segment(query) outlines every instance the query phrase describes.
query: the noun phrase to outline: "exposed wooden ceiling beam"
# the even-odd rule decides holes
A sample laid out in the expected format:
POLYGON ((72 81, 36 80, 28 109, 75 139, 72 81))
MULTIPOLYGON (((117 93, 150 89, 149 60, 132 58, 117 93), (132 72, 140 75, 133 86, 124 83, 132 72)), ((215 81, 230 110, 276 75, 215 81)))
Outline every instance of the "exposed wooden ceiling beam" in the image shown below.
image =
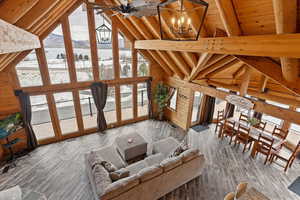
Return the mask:
MULTIPOLYGON (((297 29, 297 2, 296 0, 292 0, 287 3, 287 1, 285 0, 273 0, 274 15, 275 15, 276 30, 277 34, 291 33, 295 33, 297 29)), ((281 58, 281 63, 283 76, 287 82, 294 82, 298 80, 299 76, 299 60, 294 58, 282 57, 281 58)))
POLYGON ((40 42, 39 37, 35 35, 15 26, 6 22, 5 21, 0 19, 0 36, 1 34, 0 41, 0 54, 4 54, 16 52, 19 52, 31 49, 35 49, 40 47, 40 42))
POLYGON ((235 11, 232 1, 233 0, 215 0, 216 5, 218 9, 220 16, 224 26, 229 37, 233 36, 237 36, 242 35, 242 34, 238 21, 235 11))
POLYGON ((262 75, 261 78, 260 82, 259 89, 260 92, 264 93, 267 85, 268 79, 265 75, 262 75))
MULTIPOLYGON (((123 17, 116 15, 118 16, 113 16, 115 17, 119 20, 122 25, 126 27, 129 32, 136 38, 134 39, 144 39, 144 38, 137 30, 128 19, 124 19, 123 17)), ((148 51, 150 55, 151 55, 155 58, 162 68, 167 74, 171 76, 171 74, 172 76, 174 71, 172 70, 171 66, 170 66, 166 63, 164 61, 160 56, 161 55, 158 55, 157 51, 148 51)))
POLYGON ((188 79, 188 80, 192 80, 196 78, 201 70, 202 70, 203 66, 205 66, 208 61, 213 55, 214 54, 206 53, 202 53, 195 68, 193 68, 193 69, 188 79))
POLYGON ((60 0, 50 0, 52 1, 46 0, 39 0, 24 16, 17 21, 15 25, 19 27, 27 30, 32 28, 32 26, 45 16, 45 14, 49 12, 58 4, 60 0))
MULTIPOLYGON (((183 76, 180 74, 182 73, 186 75, 184 76, 188 76, 190 72, 190 70, 187 66, 187 65, 183 60, 180 54, 178 54, 178 52, 167 51, 167 53, 165 52, 157 52, 162 56, 166 57, 164 58, 163 58, 165 62, 168 62, 173 68, 175 73, 181 77, 183 76), (181 73, 180 73, 179 73, 178 69, 180 69, 181 73), (174 60, 178 63, 173 62, 173 58, 174 60)), ((153 38, 153 36, 147 29, 146 25, 144 24, 135 17, 131 17, 127 19, 135 26, 135 28, 145 37, 143 38, 149 39, 153 38)), ((153 26, 149 26, 150 29, 153 26)))
POLYGON ((245 64, 237 59, 235 60, 234 60, 231 62, 215 70, 207 74, 207 75, 205 76, 210 78, 217 74, 218 74, 223 71, 231 67, 236 67, 240 68, 239 67, 244 65, 245 64))
POLYGON ((37 4, 39 0, 6 0, 0 3, 0 19, 1 19, 11 24, 14 24, 21 18, 33 7, 37 4))
POLYGON ((226 57, 218 61, 211 65, 209 65, 202 70, 198 73, 197 79, 206 78, 206 75, 226 65, 230 63, 236 59, 235 57, 231 56, 226 56, 226 57))
POLYGON ((283 77, 281 70, 280 65, 279 65, 273 61, 267 58, 261 57, 253 57, 239 56, 235 56, 249 66, 255 69, 269 78, 277 82, 290 91, 297 95, 300 95, 300 85, 298 84, 294 84, 286 81, 283 77))
POLYGON ((251 69, 248 65, 245 69, 245 71, 242 78, 242 83, 240 87, 240 96, 245 96, 247 93, 250 81, 251 75, 251 69))
POLYGON ((300 34, 284 34, 280 35, 269 35, 247 36, 230 37, 208 38, 201 38, 197 41, 173 41, 151 40, 135 41, 135 48, 140 49, 175 51, 199 52, 203 52, 223 54, 243 55, 256 56, 281 57, 300 58, 300 53, 299 49, 300 43, 300 34))

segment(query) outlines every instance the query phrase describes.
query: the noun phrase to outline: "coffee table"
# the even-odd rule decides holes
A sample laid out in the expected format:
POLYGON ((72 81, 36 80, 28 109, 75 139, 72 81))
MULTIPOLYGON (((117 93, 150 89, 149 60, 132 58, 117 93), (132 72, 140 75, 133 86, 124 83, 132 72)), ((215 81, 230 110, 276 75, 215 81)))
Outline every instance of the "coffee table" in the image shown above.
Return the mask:
POLYGON ((129 164, 136 162, 145 158, 147 154, 147 143, 144 138, 137 133, 132 133, 128 134, 122 135, 116 138, 115 143, 117 149, 119 153, 123 159, 125 161, 129 164))

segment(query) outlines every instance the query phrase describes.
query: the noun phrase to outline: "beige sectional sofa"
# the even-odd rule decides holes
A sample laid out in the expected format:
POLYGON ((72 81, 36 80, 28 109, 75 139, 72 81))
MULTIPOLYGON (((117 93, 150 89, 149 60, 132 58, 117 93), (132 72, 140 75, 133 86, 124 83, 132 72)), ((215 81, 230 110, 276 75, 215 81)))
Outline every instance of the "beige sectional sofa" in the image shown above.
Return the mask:
POLYGON ((153 150, 151 155, 147 156, 144 160, 128 165, 123 161, 116 150, 113 146, 106 147, 90 153, 86 155, 86 165, 90 182, 94 193, 95 199, 100 200, 152 200, 157 199, 163 196, 191 180, 201 175, 205 160, 204 155, 199 153, 199 149, 189 149, 185 151, 178 156, 170 158, 167 156, 180 144, 173 138, 170 137, 163 140, 153 143, 153 150), (110 161, 119 169, 124 168, 130 171, 130 176, 114 182, 111 181, 107 172, 102 166, 95 169, 92 169, 91 157, 96 155, 99 156, 104 160, 110 161))

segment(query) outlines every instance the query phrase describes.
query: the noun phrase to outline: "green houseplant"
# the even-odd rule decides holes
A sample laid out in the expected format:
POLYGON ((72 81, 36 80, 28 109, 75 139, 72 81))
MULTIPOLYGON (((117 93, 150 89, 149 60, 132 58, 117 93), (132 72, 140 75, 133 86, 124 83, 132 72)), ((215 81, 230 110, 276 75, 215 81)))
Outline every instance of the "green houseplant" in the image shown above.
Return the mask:
POLYGON ((163 119, 164 109, 167 107, 168 103, 169 94, 169 90, 168 86, 167 86, 162 83, 158 83, 155 89, 154 94, 154 101, 157 105, 158 111, 158 119, 161 120, 163 119))
POLYGON ((249 117, 248 122, 251 126, 255 126, 259 124, 259 120, 256 118, 250 118, 249 117))

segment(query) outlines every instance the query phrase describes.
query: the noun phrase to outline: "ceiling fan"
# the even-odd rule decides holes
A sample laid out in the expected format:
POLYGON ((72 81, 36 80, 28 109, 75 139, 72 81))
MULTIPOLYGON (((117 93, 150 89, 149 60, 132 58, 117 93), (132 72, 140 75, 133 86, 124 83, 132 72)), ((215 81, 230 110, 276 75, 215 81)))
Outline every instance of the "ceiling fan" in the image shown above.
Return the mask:
POLYGON ((87 3, 93 6, 93 8, 97 10, 97 14, 101 14, 109 10, 113 11, 115 13, 114 14, 110 16, 121 14, 126 17, 133 16, 139 17, 148 16, 153 16, 157 15, 157 7, 160 2, 160 0, 127 0, 119 5, 108 4, 97 2, 94 0, 88 0, 87 3))

